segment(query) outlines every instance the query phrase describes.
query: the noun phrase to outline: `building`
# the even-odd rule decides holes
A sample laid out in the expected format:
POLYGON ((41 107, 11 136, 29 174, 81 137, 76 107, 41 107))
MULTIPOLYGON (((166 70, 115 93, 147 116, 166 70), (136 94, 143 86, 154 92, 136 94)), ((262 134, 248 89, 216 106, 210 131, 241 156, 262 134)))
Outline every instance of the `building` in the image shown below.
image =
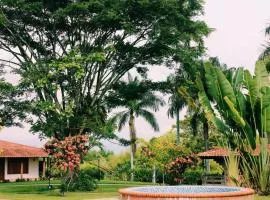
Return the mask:
POLYGON ((45 158, 49 156, 47 154, 43 149, 24 145, 10 142, 6 141, 0 140, 0 181, 15 181, 18 179, 25 179, 34 180, 39 179, 40 176, 45 176, 45 158))
MULTIPOLYGON (((228 160, 230 152, 228 148, 215 147, 211 149, 204 152, 198 153, 197 156, 204 160, 207 159, 212 159, 218 163, 223 167, 224 171, 224 175, 214 175, 205 174, 203 178, 203 184, 226 184, 228 178, 227 175, 228 174, 226 166, 226 161, 228 160)), ((252 153, 253 156, 258 156, 260 152, 260 146, 257 146, 257 147, 252 153)), ((240 155, 239 152, 235 151, 234 154, 235 156, 239 156, 240 155)), ((268 151, 270 154, 270 144, 268 144, 267 149, 268 147, 268 151)))

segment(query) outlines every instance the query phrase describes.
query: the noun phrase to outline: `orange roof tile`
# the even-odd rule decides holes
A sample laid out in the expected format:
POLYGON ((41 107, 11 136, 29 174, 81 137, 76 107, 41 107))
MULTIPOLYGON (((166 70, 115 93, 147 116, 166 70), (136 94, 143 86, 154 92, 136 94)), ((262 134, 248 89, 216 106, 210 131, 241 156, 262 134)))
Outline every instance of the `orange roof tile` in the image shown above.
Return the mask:
MULTIPOLYGON (((227 148, 223 148, 215 147, 207 151, 203 152, 197 154, 198 157, 206 158, 221 157, 227 157, 229 153, 227 148)), ((255 155, 255 156, 259 155, 260 149, 260 148, 258 145, 257 148, 253 151, 253 155, 255 155)), ((268 150, 270 153, 270 144, 268 144, 268 150)))
POLYGON ((10 142, 6 141, 0 140, 0 157, 33 157, 47 157, 48 155, 42 148, 38 148, 24 145, 10 142))

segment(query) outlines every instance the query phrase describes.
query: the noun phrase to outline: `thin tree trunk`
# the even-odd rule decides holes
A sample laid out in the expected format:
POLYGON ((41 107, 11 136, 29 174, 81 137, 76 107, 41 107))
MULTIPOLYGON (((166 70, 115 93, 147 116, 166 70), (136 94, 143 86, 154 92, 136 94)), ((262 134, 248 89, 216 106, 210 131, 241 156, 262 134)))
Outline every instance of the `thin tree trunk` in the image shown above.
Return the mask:
MULTIPOLYGON (((203 125, 203 135, 205 143, 205 150, 206 152, 209 148, 209 139, 208 141, 209 137, 209 127, 208 122, 204 122, 203 125)), ((208 173, 210 173, 210 169, 209 160, 207 159, 205 159, 205 165, 207 174, 208 173)))
POLYGON ((176 144, 179 145, 180 143, 180 114, 179 109, 177 109, 176 114, 176 126, 177 130, 176 131, 176 144))
POLYGON ((154 164, 153 169, 153 174, 152 179, 152 183, 156 183, 156 166, 154 164))
POLYGON ((135 124, 135 120, 133 111, 130 112, 129 127, 130 131, 131 147, 131 160, 130 158, 131 166, 131 181, 134 181, 134 161, 136 150, 136 138, 137 140, 136 135, 135 124))

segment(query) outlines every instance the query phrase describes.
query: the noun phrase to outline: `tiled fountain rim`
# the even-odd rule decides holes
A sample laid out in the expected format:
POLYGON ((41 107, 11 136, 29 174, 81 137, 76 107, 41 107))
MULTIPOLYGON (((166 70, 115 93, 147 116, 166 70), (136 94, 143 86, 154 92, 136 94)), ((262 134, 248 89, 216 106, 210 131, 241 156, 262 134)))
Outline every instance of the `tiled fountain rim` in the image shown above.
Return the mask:
POLYGON ((124 189, 120 189, 119 192, 123 195, 128 195, 141 197, 145 197, 166 198, 193 198, 200 197, 198 198, 210 197, 208 198, 214 197, 212 198, 219 197, 233 197, 240 196, 253 195, 255 191, 249 188, 234 187, 222 186, 196 186, 184 185, 182 186, 156 186, 136 187, 128 188, 124 189), (226 192, 214 192, 194 193, 168 193, 148 192, 144 192, 138 191, 138 189, 147 188, 158 188, 156 187, 165 188, 163 187, 171 188, 175 187, 180 188, 187 187, 192 188, 191 192, 195 190, 194 189, 202 187, 207 189, 214 188, 225 188, 233 190, 234 191, 226 192))

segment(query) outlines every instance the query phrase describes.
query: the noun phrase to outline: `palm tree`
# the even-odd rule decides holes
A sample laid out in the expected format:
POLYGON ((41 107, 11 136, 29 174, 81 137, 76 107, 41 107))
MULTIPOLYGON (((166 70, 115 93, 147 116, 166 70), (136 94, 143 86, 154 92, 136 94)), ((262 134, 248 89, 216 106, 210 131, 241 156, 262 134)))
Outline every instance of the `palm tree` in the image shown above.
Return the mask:
MULTIPOLYGON (((158 111, 159 107, 164 105, 164 101, 147 88, 144 83, 139 81, 137 77, 133 78, 129 73, 128 76, 128 82, 121 82, 115 86, 113 91, 109 94, 108 101, 111 107, 117 108, 118 107, 124 107, 126 110, 119 112, 112 117, 118 122, 118 130, 121 131, 124 126, 128 123, 129 127, 130 134, 131 156, 131 161, 130 159, 131 167, 131 171, 135 170, 134 169, 134 159, 136 151, 136 141, 137 139, 135 125, 135 118, 140 117, 144 118, 147 123, 155 130, 153 131, 159 131, 159 127, 156 119, 153 113, 148 110, 158 111)), ((135 180, 134 179, 134 174, 132 171, 131 176, 131 181, 135 180)))
POLYGON ((168 79, 168 83, 170 83, 172 89, 171 89, 170 93, 171 95, 168 100, 169 106, 167 113, 168 117, 174 118, 175 116, 176 120, 176 144, 179 145, 180 143, 180 112, 186 105, 185 99, 179 94, 178 90, 178 86, 176 77, 170 76, 168 79))

